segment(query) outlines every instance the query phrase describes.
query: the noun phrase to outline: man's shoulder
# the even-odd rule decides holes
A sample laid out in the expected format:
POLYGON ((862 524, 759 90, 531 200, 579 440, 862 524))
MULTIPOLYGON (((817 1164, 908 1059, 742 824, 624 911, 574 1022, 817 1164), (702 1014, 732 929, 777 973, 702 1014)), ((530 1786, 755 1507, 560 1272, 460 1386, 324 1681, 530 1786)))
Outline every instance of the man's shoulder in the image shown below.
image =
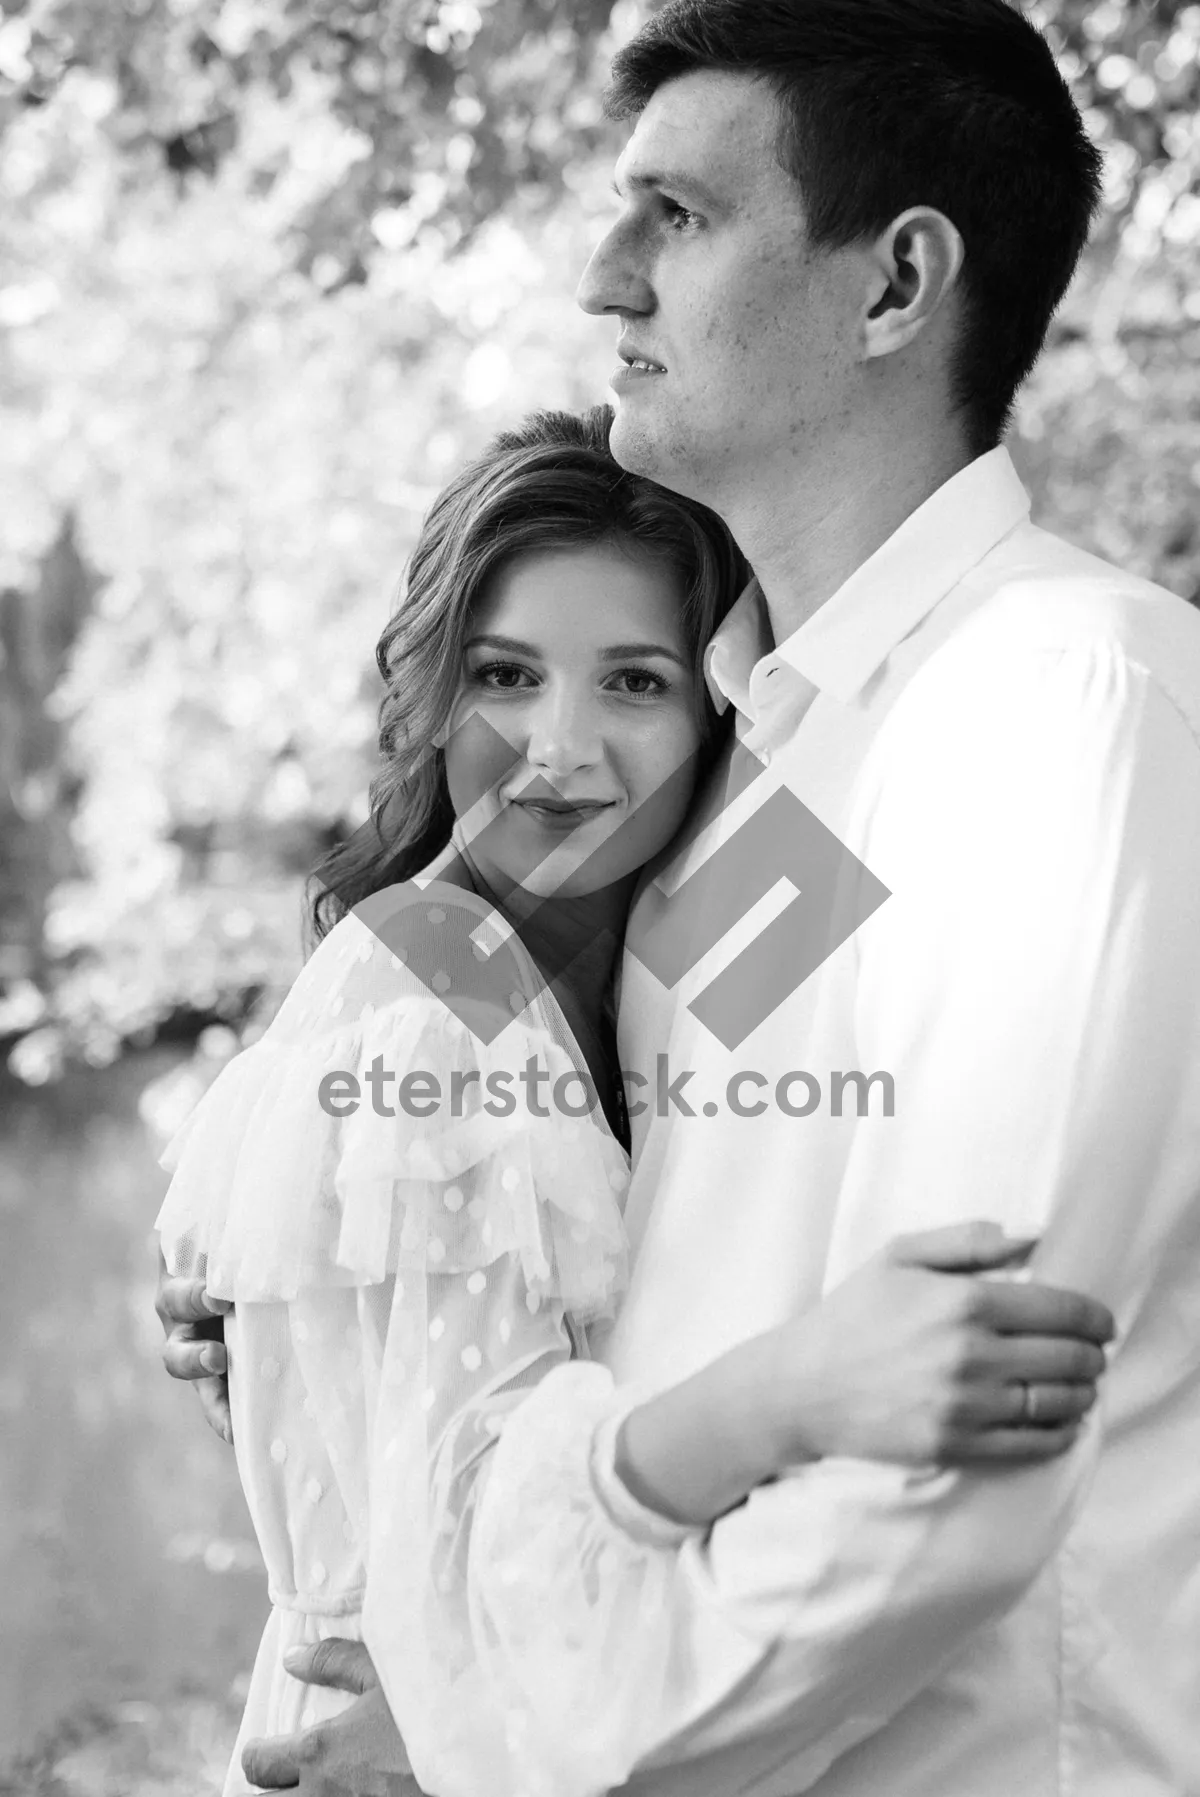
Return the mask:
POLYGON ((1146 670, 1194 716, 1200 716, 1200 609, 1153 582, 1118 567, 1036 526, 1028 525, 1011 536, 976 572, 977 603, 942 647, 943 671, 1018 669, 1023 663, 1031 666, 1048 654, 1109 655, 1146 670))
POLYGON ((957 762, 992 754, 997 744, 1039 729, 1047 756, 1094 727, 1120 732, 1153 696, 1181 720, 1194 745, 1200 748, 1200 611, 1176 595, 1029 524, 1015 531, 970 573, 960 594, 961 607, 951 629, 906 683, 886 716, 872 752, 872 767, 882 776, 938 753, 940 744, 952 739, 957 762))

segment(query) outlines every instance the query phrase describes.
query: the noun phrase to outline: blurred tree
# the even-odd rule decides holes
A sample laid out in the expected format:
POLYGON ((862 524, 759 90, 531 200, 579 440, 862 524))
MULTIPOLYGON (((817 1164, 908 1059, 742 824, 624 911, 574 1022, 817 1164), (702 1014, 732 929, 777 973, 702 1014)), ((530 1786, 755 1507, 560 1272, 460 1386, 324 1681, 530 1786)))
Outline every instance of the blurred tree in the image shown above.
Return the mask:
MULTIPOLYGON (((86 70, 109 88, 102 130, 119 149, 134 182, 166 170, 184 192, 191 177, 210 177, 245 144, 246 113, 263 93, 284 101, 299 88, 319 88, 330 114, 347 134, 349 153, 334 179, 313 195, 295 244, 300 266, 316 271, 320 286, 364 280, 380 238, 394 245, 436 219, 450 244, 463 240, 525 189, 553 204, 567 172, 609 141, 598 104, 608 49, 654 7, 639 1, 573 0, 306 0, 6 0, 0 58, 0 121, 53 102, 73 75, 86 70)), ((1027 10, 1049 35, 1096 136, 1109 150, 1109 218, 1118 226, 1150 188, 1160 195, 1140 220, 1195 189, 1200 75, 1198 9, 1184 0, 1034 0, 1027 10), (1173 173, 1164 193, 1156 176, 1173 173)), ((255 174, 267 186, 281 173, 279 145, 263 146, 255 174)))
MULTIPOLYGON (((530 190, 552 204, 567 168, 594 151, 602 137, 597 49, 609 28, 611 0, 382 0, 137 0, 22 0, 8 6, 8 111, 50 103, 73 73, 83 69, 108 83, 112 98, 104 128, 136 180, 165 169, 184 192, 191 177, 213 177, 224 162, 246 148, 247 113, 264 94, 284 102, 298 90, 316 91, 345 135, 346 162, 299 216, 293 246, 297 261, 325 289, 364 280, 381 238, 393 246, 436 218, 448 243, 461 241, 503 209, 517 190, 530 190)), ((258 180, 268 186, 282 170, 278 145, 252 158, 258 180)))
POLYGON ((1046 523, 1109 558, 1200 602, 1200 7, 1163 0, 1042 0, 1031 12, 1049 33, 1093 135, 1105 152, 1106 206, 1087 256, 1052 333, 1047 353, 1022 397, 1015 448, 1046 523))
POLYGON ((45 1004, 38 989, 47 974, 43 929, 49 895, 61 879, 77 871, 68 829, 78 792, 61 756, 63 731, 48 706, 94 596, 95 583, 78 552, 73 519, 68 515, 45 555, 33 587, 0 589, 0 839, 5 845, 0 864, 0 976, 16 994, 16 1014, 30 1025, 39 1019, 45 1004))
MULTIPOLYGON (((69 515, 100 590, 47 707, 61 736, 56 776, 77 788, 70 878, 60 878, 47 906, 50 1013, 18 1046, 16 1065, 31 1079, 51 1073, 65 1041, 102 1060, 178 1011, 238 1019, 250 994, 277 989, 298 960, 298 879, 322 843, 362 819, 377 692, 371 652, 422 511, 456 463, 494 429, 533 404, 585 404, 604 394, 609 338, 571 304, 572 285, 608 213, 613 134, 598 101, 610 52, 644 16, 640 0, 405 0, 0 0, 0 403, 1 583, 33 609, 46 555, 69 515)), ((1200 451, 1200 7, 1169 0, 1042 0, 1037 9, 1107 156, 1107 210, 1044 361, 1023 399, 1014 445, 1049 525, 1190 595, 1200 586, 1200 543, 1194 533, 1200 451)), ((6 1012, 11 1031, 29 1024, 28 993, 6 1012)), ((6 831, 0 879, 16 877, 6 831)))

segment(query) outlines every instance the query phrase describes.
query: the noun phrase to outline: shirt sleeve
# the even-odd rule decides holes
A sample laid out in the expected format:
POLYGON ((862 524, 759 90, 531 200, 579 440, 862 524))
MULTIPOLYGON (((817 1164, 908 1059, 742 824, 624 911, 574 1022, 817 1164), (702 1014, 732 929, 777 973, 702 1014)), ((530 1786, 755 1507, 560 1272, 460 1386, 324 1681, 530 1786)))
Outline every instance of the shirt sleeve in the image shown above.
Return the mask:
POLYGON ((491 1787, 502 1797, 514 1790, 505 1715, 482 1683, 477 1655, 470 1650, 471 1626, 465 1575, 477 1496, 498 1437, 532 1387, 572 1356, 572 1339, 561 1300, 529 1289, 516 1256, 508 1254, 473 1272, 431 1273, 399 1283, 382 1328, 378 1378, 372 1406, 369 1463, 369 1547, 362 1631, 420 1787, 438 1797, 461 1797, 491 1787))
MULTIPOLYGON (((832 1285, 899 1231, 981 1216, 1041 1235, 1035 1276, 1101 1296, 1127 1332, 1182 1231, 1200 1157, 1200 755, 1194 733, 1160 683, 1105 640, 1061 650, 991 652, 982 671, 949 655, 911 687, 878 739, 852 846, 894 894, 857 937, 856 1030, 860 1067, 893 1073, 896 1111, 883 1127, 858 1128, 839 1197, 827 1279, 832 1285)), ((612 1431, 595 1433, 589 1470, 594 1503, 660 1564, 663 1622, 627 1774, 703 1758, 716 1764, 735 1746, 764 1772, 786 1763, 790 1790, 808 1789, 841 1754, 882 1727, 951 1662, 973 1633, 1016 1603, 1060 1544, 1087 1492, 1103 1425, 1094 1413, 1074 1451, 1050 1464, 992 1472, 917 1470, 830 1459, 761 1488, 704 1536, 656 1544, 627 1496, 613 1503, 612 1431)), ((514 1460, 484 1498, 514 1526, 534 1472, 514 1460)), ((556 1373, 529 1402, 525 1425, 554 1400, 556 1373)), ((493 1587, 486 1602, 502 1610, 505 1593, 493 1587)))

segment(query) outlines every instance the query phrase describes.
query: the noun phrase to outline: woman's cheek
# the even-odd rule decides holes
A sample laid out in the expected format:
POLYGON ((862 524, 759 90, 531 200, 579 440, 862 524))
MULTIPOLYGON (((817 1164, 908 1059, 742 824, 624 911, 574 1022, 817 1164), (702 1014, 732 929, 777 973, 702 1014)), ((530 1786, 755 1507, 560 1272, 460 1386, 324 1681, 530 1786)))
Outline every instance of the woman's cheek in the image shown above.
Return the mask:
POLYGON ((671 839, 685 816, 695 787, 694 758, 701 744, 700 731, 690 712, 681 709, 662 719, 640 747, 640 753, 631 761, 627 783, 632 803, 654 843, 653 853, 671 839))
POLYGON ((447 784, 455 813, 460 816, 501 781, 520 757, 520 750, 512 744, 477 699, 471 698, 461 702, 453 717, 444 750, 447 784))
POLYGON ((664 715, 647 744, 645 779, 649 791, 659 788, 698 753, 701 745, 701 732, 691 707, 680 700, 664 715))

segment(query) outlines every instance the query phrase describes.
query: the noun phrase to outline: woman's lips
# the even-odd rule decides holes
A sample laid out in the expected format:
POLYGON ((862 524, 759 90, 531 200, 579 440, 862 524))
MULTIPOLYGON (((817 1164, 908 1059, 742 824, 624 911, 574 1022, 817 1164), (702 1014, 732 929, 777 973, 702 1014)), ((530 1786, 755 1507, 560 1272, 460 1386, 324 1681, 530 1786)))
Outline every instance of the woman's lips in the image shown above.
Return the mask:
POLYGON ((589 821, 601 812, 611 808, 615 801, 581 801, 574 803, 562 801, 534 800, 518 800, 511 802, 543 827, 566 833, 589 821))

